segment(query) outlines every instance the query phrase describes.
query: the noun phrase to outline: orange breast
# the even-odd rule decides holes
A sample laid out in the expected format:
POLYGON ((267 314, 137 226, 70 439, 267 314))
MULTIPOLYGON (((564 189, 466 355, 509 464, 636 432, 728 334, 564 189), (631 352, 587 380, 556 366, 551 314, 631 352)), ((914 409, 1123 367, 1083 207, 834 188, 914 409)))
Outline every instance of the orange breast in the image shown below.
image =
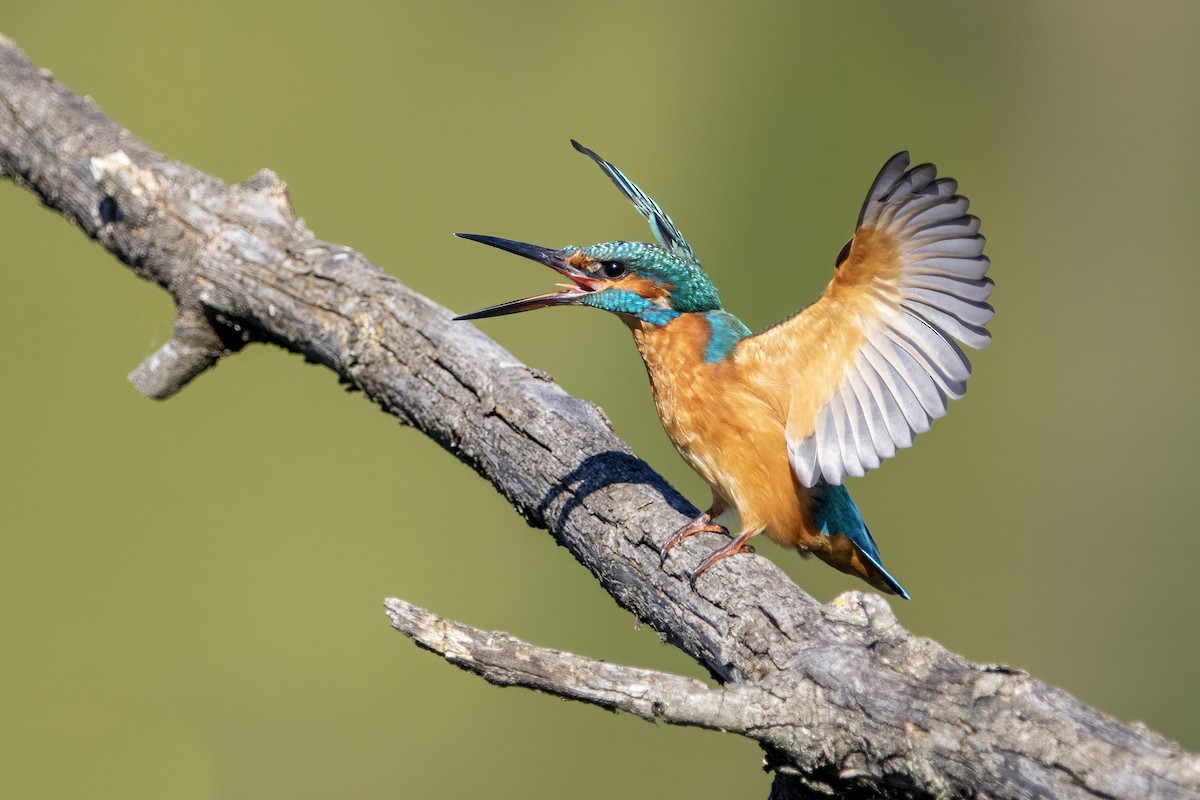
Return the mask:
POLYGON ((764 532, 773 540, 785 546, 821 549, 826 543, 812 525, 807 490, 796 480, 787 456, 784 413, 763 388, 749 384, 743 369, 731 359, 707 364, 702 357, 709 335, 709 323, 700 315, 684 314, 665 326, 651 326, 632 319, 629 323, 649 374, 659 418, 679 453, 710 487, 716 504, 732 506, 741 518, 742 529, 764 532))

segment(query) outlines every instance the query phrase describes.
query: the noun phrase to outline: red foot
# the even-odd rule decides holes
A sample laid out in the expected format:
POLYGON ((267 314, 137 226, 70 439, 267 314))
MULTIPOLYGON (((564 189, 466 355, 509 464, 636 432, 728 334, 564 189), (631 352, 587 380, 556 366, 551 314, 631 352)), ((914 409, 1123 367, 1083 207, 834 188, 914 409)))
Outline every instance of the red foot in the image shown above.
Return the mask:
POLYGON ((747 531, 740 534, 728 544, 709 555, 705 560, 700 563, 691 576, 690 583, 694 591, 698 577, 720 561, 744 551, 753 552, 753 548, 746 542, 759 531, 747 531))
POLYGON ((712 522, 711 512, 706 511, 673 533, 660 550, 660 567, 664 564, 670 550, 684 539, 697 533, 708 532, 722 533, 728 535, 728 530, 722 526, 712 522))

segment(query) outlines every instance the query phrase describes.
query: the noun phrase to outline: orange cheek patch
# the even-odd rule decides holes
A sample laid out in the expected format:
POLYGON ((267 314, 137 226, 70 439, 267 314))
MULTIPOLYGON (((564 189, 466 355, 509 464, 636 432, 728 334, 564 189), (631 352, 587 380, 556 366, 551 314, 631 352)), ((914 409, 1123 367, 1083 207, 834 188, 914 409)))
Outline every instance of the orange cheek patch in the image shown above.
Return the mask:
POLYGON ((576 268, 585 269, 591 266, 595 262, 581 250, 578 250, 567 258, 567 262, 576 268))
POLYGON ((612 283, 610 287, 632 292, 651 300, 666 298, 669 294, 669 289, 661 285, 642 277, 630 275, 612 283))

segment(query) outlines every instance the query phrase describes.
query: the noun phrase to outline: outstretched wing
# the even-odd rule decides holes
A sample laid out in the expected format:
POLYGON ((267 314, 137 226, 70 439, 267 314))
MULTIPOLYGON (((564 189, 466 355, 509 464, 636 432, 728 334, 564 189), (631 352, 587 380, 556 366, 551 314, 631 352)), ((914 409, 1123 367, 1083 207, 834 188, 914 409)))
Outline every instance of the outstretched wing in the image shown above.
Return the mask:
POLYGON ((847 475, 860 476, 903 447, 945 413, 947 398, 962 397, 971 364, 954 340, 976 349, 987 345, 992 337, 984 327, 994 313, 986 301, 992 290, 978 218, 967 214, 968 200, 958 194, 955 180, 936 177, 936 167, 926 163, 908 170, 909 158, 905 151, 891 158, 880 171, 861 210, 855 234, 839 261, 832 281, 814 304, 781 323, 739 343, 733 357, 756 384, 765 388, 785 418, 790 462, 800 482, 811 488, 822 479, 839 485, 847 475))
POLYGON ((676 255, 698 266, 699 262, 692 249, 666 213, 647 195, 614 166, 572 138, 571 143, 577 151, 586 155, 596 162, 617 187, 635 206, 640 213, 649 221, 655 237, 661 245, 676 255))

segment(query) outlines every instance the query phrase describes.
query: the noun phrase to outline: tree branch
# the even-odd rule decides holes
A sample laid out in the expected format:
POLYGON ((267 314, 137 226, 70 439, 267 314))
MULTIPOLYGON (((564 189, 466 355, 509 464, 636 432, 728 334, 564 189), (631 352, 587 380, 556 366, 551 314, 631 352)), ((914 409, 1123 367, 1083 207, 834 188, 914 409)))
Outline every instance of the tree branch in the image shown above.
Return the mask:
MULTIPOLYGON (((822 607, 766 560, 749 555, 721 563, 690 589, 685 577, 719 540, 713 535, 692 537, 660 569, 657 546, 695 510, 612 434, 602 413, 524 365, 472 326, 451 323, 449 311, 410 290, 350 249, 316 239, 293 214, 284 184, 266 170, 234 187, 155 152, 28 61, 10 40, 0 37, 0 172, 28 188, 143 277, 167 288, 179 305, 175 337, 133 373, 134 386, 151 397, 166 398, 219 359, 252 340, 274 343, 329 368, 389 413, 423 431, 491 482, 531 524, 546 527, 617 600, 728 684, 721 695, 751 704, 764 697, 764 724, 743 729, 763 744, 778 775, 771 796, 936 797, 1200 797, 1200 759, 1144 728, 1121 724, 1025 674, 1000 667, 978 666, 902 629, 880 597, 850 593, 822 607)), ((681 697, 712 697, 680 685, 681 697)))
POLYGON ((750 735, 783 716, 780 700, 750 683, 734 683, 720 689, 711 689, 695 679, 652 670, 620 666, 582 656, 529 644, 502 632, 488 632, 444 618, 428 610, 391 597, 384 603, 394 628, 451 663, 499 686, 520 686, 614 710, 626 711, 643 719, 750 735))

